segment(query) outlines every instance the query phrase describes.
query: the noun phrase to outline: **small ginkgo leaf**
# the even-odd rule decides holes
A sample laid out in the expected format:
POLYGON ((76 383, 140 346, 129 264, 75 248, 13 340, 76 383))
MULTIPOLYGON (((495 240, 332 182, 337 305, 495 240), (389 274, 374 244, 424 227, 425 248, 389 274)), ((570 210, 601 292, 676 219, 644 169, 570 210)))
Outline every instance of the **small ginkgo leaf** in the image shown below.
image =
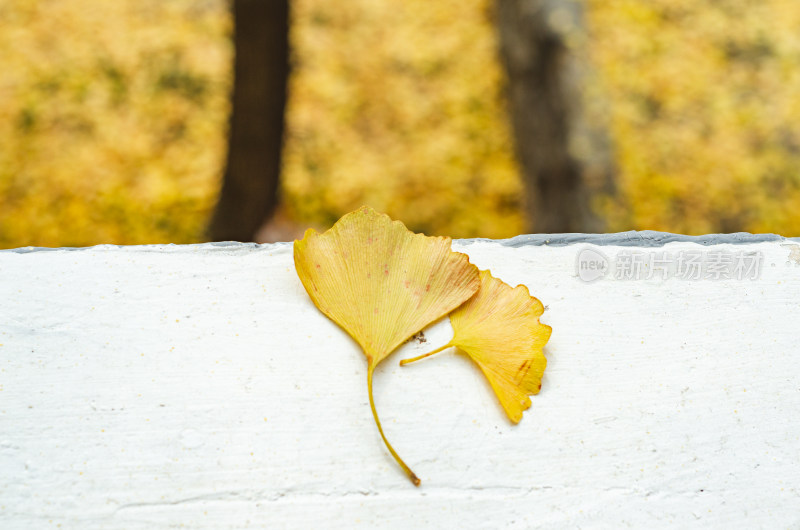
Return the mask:
POLYGON ((361 346, 368 362, 368 390, 371 409, 381 436, 390 452, 416 485, 421 482, 396 453, 384 435, 374 404, 372 389, 372 378, 375 367, 402 343, 429 324, 447 314, 471 297, 481 286, 478 271, 465 255, 451 251, 451 239, 444 237, 431 237, 410 232, 403 224, 365 206, 344 216, 329 230, 321 235, 309 228, 303 239, 294 242, 294 259, 298 276, 315 305, 327 316, 341 327, 361 346))
POLYGON ((538 321, 544 310, 542 303, 530 295, 526 286, 520 285, 514 288, 491 275, 489 271, 480 271, 481 287, 478 293, 450 315, 454 336, 448 344, 424 355, 401 361, 401 366, 455 346, 468 355, 483 371, 509 418, 515 423, 520 422, 523 412, 531 406, 529 395, 537 394, 541 387, 541 381, 547 362, 542 350, 551 335, 552 328, 538 321))

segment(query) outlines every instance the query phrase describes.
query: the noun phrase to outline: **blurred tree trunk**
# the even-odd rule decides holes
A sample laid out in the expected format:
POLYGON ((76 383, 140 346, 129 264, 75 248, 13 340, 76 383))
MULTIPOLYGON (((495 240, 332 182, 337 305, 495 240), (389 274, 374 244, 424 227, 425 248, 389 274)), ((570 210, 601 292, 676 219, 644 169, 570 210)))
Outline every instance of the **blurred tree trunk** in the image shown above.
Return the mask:
POLYGON ((227 163, 221 193, 208 229, 208 237, 214 241, 227 240, 252 241, 259 227, 274 211, 277 206, 287 84, 289 71, 288 50, 289 13, 288 0, 233 0, 235 57, 232 102, 227 163))
POLYGON ((518 159, 521 164, 526 186, 526 207, 533 230, 542 233, 600 231, 602 227, 597 217, 592 214, 586 180, 593 177, 610 178, 608 158, 605 154, 578 152, 582 146, 585 152, 592 139, 582 122, 581 94, 578 85, 582 66, 577 54, 583 34, 582 7, 578 0, 497 0, 497 22, 501 55, 508 77, 508 100, 518 159))

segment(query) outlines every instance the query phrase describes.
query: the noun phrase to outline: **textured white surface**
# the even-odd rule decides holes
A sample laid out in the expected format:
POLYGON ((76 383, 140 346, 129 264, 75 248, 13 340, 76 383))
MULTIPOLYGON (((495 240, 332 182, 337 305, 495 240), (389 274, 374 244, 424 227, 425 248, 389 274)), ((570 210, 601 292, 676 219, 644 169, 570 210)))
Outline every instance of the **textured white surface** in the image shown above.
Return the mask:
MULTIPOLYGON (((427 343, 409 342, 376 371, 376 404, 391 442, 424 482, 416 489, 396 466, 379 438, 367 404, 365 360, 352 340, 314 308, 295 275, 290 246, 99 247, 74 251, 0 252, 0 528, 117 528, 444 527, 460 528, 603 527, 800 527, 800 333, 800 258, 794 245, 775 243, 719 246, 702 250, 761 251, 765 261, 760 279, 739 281, 619 280, 580 281, 575 272, 576 255, 588 245, 512 248, 488 241, 454 246, 512 285, 523 282, 548 308, 541 320, 553 327, 542 391, 518 426, 510 425, 480 372, 463 357, 449 351, 402 369, 397 361, 446 343, 450 329, 446 320, 425 331, 427 343)), ((670 243, 663 250, 700 249, 693 243, 670 243)), ((622 248, 592 247, 610 256, 622 248)))

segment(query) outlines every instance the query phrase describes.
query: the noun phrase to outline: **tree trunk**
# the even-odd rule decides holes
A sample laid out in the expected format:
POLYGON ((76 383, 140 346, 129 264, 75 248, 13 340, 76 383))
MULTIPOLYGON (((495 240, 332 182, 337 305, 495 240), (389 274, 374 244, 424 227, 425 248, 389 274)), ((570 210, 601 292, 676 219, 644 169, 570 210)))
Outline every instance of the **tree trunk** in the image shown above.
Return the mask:
POLYGON ((288 0, 233 0, 235 60, 228 156, 221 193, 208 229, 208 237, 214 241, 227 240, 252 241, 259 227, 274 211, 278 201, 278 187, 280 171, 287 84, 289 71, 288 50, 289 11, 288 0))
MULTIPOLYGON (((576 85, 581 66, 576 55, 575 44, 582 35, 582 13, 580 3, 575 0, 497 0, 497 21, 501 54, 508 78, 508 98, 517 154, 526 182, 527 206, 532 229, 541 233, 597 231, 602 227, 591 211, 586 183, 587 172, 596 170, 575 152, 576 138, 582 134, 586 140, 587 131, 582 131, 580 93, 576 85)), ((608 171, 608 163, 602 162, 600 172, 608 171)))

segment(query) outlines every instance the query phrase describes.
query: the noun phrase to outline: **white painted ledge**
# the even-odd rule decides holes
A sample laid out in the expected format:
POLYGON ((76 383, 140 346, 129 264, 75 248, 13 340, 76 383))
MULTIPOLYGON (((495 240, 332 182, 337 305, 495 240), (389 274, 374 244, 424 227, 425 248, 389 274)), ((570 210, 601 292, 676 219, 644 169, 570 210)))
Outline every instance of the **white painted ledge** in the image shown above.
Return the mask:
POLYGON ((454 247, 510 284, 524 283, 548 308, 541 320, 553 327, 543 388, 518 426, 510 425, 478 370, 462 357, 449 352, 401 369, 396 361, 445 343, 451 330, 446 320, 425 331, 427 343, 410 342, 376 371, 376 402, 390 441, 423 481, 421 488, 413 487, 382 445, 367 404, 365 360, 355 344, 313 306, 295 274, 290 244, 120 247, 0 253, 0 529, 56 528, 355 528, 712 527, 783 528, 800 526, 800 246, 797 241, 746 239, 669 240, 628 235, 602 239, 544 236, 502 242, 457 242, 454 247), (612 259, 622 250, 762 252, 762 271, 756 280, 602 279, 588 284, 576 276, 576 256, 588 247, 612 259))

